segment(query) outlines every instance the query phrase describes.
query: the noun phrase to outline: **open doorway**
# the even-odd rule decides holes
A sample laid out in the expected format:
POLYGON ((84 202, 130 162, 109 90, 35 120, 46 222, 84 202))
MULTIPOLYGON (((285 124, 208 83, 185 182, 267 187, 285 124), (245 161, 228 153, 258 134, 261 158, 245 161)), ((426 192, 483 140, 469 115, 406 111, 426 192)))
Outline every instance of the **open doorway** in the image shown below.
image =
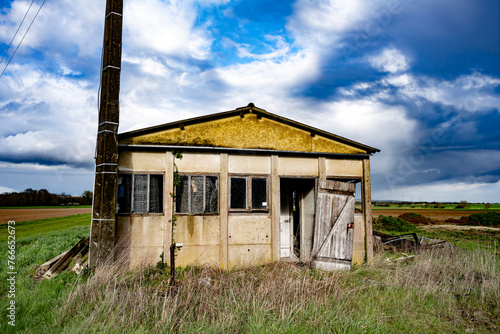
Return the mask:
POLYGON ((313 240, 315 207, 315 179, 289 178, 281 178, 280 183, 280 259, 286 260, 303 261, 310 261, 313 240))

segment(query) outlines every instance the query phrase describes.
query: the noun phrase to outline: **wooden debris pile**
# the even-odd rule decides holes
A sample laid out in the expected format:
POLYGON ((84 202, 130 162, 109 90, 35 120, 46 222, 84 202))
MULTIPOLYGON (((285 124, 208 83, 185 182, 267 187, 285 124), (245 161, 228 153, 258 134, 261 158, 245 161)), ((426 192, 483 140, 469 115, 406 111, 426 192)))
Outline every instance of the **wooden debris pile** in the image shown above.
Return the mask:
POLYGON ((34 281, 40 281, 44 279, 49 279, 55 276, 64 270, 71 270, 79 274, 88 264, 89 242, 89 237, 84 237, 77 242, 71 249, 53 258, 39 266, 33 278, 34 281))
POLYGON ((402 234, 397 236, 393 236, 389 235, 376 231, 373 232, 374 246, 374 251, 394 251, 398 252, 415 251, 423 249, 438 248, 448 246, 452 248, 454 247, 445 241, 441 240, 431 239, 423 236, 419 238, 416 233, 412 233, 402 234))

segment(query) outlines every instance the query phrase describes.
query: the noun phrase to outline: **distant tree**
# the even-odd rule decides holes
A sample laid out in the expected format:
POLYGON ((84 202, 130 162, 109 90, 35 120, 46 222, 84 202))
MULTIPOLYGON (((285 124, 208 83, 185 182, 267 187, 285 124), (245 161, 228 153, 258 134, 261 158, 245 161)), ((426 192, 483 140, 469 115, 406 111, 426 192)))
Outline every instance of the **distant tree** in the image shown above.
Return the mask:
POLYGON ((454 208, 458 209, 462 209, 467 208, 471 205, 465 200, 463 200, 454 208))
POLYGON ((93 203, 92 202, 93 195, 92 191, 87 190, 82 193, 82 204, 88 205, 93 203))
POLYGON ((485 209, 491 209, 492 205, 491 203, 486 203, 485 205, 485 209))

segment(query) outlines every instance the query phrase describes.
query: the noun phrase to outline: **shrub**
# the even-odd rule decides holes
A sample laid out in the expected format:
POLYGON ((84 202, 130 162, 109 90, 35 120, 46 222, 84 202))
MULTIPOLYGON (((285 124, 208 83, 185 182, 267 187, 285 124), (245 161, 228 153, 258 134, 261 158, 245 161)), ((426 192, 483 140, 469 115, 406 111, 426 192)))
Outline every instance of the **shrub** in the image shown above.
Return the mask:
POLYGON ((384 230, 394 232, 412 232, 416 231, 415 226, 401 218, 397 217, 387 216, 381 215, 376 220, 374 225, 376 229, 384 230))
POLYGON ((478 212, 480 213, 475 213, 469 216, 466 222, 467 225, 471 225, 492 226, 496 226, 500 225, 500 212, 478 212))
POLYGON ((432 224, 435 222, 433 220, 422 215, 415 213, 405 213, 401 215, 398 217, 414 225, 427 225, 432 224))

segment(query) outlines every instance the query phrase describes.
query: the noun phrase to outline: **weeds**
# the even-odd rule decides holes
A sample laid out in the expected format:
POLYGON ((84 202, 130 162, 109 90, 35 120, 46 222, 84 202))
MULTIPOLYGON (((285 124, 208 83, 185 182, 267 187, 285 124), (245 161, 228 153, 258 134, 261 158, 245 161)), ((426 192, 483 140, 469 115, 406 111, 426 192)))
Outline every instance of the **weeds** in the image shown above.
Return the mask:
MULTIPOLYGON (((226 332, 237 333, 373 333, 498 332, 500 328, 500 260, 498 254, 485 244, 470 250, 454 249, 438 249, 419 252, 412 263, 387 262, 385 254, 378 254, 372 266, 357 266, 350 272, 326 272, 291 263, 272 263, 268 265, 224 271, 208 267, 190 267, 177 270, 177 286, 170 287, 168 268, 146 267, 131 271, 118 261, 112 267, 99 269, 79 277, 72 273, 64 273, 52 280, 34 284, 28 276, 30 268, 43 262, 54 253, 61 252, 80 238, 82 233, 88 233, 88 227, 71 227, 65 230, 55 231, 43 236, 20 238, 19 255, 23 258, 17 287, 18 323, 15 331, 35 333, 131 333, 197 333, 201 332, 216 333, 226 332)), ((2 310, 6 300, 2 294, 2 310)))

